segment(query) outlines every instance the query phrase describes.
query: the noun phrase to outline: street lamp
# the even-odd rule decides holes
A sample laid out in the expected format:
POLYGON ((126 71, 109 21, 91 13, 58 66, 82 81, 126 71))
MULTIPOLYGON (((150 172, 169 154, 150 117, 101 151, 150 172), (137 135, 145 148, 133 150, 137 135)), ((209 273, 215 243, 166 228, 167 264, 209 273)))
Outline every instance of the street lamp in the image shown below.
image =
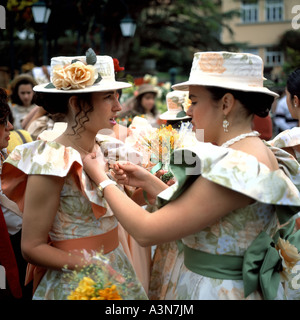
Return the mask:
POLYGON ((133 37, 135 33, 136 28, 136 24, 132 18, 131 18, 129 14, 127 15, 126 15, 124 19, 121 20, 120 25, 121 31, 123 36, 126 37, 133 37))
POLYGON ((51 9, 47 7, 45 2, 43 1, 38 1, 38 2, 32 5, 32 12, 35 23, 38 23, 43 25, 43 65, 48 65, 47 46, 47 34, 46 29, 50 14, 51 14, 51 9))

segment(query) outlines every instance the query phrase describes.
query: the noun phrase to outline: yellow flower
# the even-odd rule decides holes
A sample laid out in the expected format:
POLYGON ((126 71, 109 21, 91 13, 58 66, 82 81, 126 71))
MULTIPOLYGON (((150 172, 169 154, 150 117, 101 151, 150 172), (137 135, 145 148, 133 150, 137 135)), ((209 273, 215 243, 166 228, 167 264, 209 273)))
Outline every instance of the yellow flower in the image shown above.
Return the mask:
POLYGON ((282 263, 283 269, 282 275, 285 279, 286 277, 288 276, 286 275, 291 273, 291 271, 298 261, 300 261, 300 256, 297 249, 294 245, 290 244, 289 241, 279 238, 279 239, 276 245, 276 249, 278 250, 279 254, 282 259, 282 263))
POLYGON ((53 70, 52 82, 54 86, 58 89, 70 90, 71 89, 82 89, 88 86, 92 86, 97 78, 97 74, 94 67, 91 65, 85 65, 82 61, 77 61, 69 65, 63 66, 56 66, 53 70))
POLYGON ((96 300, 122 300, 122 299, 118 292, 116 285, 112 285, 111 287, 106 287, 108 288, 98 290, 99 299, 96 300))

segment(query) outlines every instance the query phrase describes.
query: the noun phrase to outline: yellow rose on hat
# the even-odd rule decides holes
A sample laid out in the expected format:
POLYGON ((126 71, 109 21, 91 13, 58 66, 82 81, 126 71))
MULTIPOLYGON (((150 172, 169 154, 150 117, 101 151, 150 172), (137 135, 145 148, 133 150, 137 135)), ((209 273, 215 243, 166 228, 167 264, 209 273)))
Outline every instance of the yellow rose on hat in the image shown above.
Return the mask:
POLYGON ((82 61, 77 61, 69 65, 63 66, 58 66, 53 69, 52 82, 54 86, 58 89, 68 90, 73 89, 82 89, 88 86, 93 85, 98 76, 97 73, 92 65, 85 65, 82 61))

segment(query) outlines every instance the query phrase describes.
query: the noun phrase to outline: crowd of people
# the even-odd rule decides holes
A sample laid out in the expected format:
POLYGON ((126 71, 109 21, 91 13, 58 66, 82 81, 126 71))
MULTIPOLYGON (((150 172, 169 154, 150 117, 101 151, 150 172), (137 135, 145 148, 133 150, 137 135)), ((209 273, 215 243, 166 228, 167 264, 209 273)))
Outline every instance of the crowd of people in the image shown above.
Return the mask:
MULTIPOLYGON (((51 82, 38 84, 29 75, 22 75, 13 80, 11 98, 4 89, 0 90, 1 205, 0 218, 0 263, 6 270, 7 289, 0 291, 0 299, 54 300, 113 299, 142 300, 287 300, 300 300, 300 290, 294 280, 296 267, 300 262, 300 226, 299 222, 300 202, 300 68, 289 75, 284 98, 295 126, 274 135, 264 128, 269 123, 272 108, 279 98, 278 94, 263 86, 263 61, 258 55, 234 52, 195 52, 190 75, 187 81, 173 85, 166 99, 167 110, 161 114, 156 107, 157 89, 149 84, 141 85, 136 95, 122 107, 119 101, 120 92, 132 84, 116 80, 112 57, 94 55, 92 60, 90 55, 77 57, 52 57, 51 62, 51 82), (137 143, 130 144, 135 133, 139 138, 135 141, 145 141, 149 132, 156 132, 162 123, 179 136, 185 132, 182 128, 192 128, 181 146, 167 151, 171 178, 166 181, 162 178, 167 172, 153 162, 155 142, 148 142, 149 151, 137 143), (115 119, 129 116, 135 119, 130 127, 123 127, 115 119), (12 143, 13 131, 21 140, 12 143), (145 162, 145 150, 150 158, 145 162)), ((168 138, 174 146, 175 135, 168 138)), ((164 143, 157 143, 165 151, 164 143)))

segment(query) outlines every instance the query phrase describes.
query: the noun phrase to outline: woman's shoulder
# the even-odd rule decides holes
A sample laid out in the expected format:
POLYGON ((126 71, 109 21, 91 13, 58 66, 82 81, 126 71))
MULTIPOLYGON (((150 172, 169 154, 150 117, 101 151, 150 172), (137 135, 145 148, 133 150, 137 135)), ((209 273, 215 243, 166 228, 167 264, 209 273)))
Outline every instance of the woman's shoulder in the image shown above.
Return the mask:
POLYGON ((48 174, 61 176, 65 176, 74 163, 82 167, 82 163, 80 155, 76 150, 70 147, 67 147, 54 141, 49 141, 37 140, 16 147, 10 154, 3 165, 5 166, 9 164, 28 174, 48 174))
POLYGON ((272 170, 266 165, 258 160, 255 156, 242 151, 229 148, 218 147, 208 143, 202 143, 200 142, 191 148, 179 149, 173 153, 171 161, 171 168, 177 181, 177 186, 173 187, 179 189, 185 188, 201 175, 205 179, 230 189, 241 193, 261 202, 275 204, 279 203, 293 205, 293 204, 300 205, 300 197, 299 192, 285 173, 281 169, 272 170))
POLYGON ((294 147, 300 145, 300 127, 294 127, 294 128, 286 130, 280 133, 271 140, 267 142, 270 145, 274 147, 281 148, 294 147))

